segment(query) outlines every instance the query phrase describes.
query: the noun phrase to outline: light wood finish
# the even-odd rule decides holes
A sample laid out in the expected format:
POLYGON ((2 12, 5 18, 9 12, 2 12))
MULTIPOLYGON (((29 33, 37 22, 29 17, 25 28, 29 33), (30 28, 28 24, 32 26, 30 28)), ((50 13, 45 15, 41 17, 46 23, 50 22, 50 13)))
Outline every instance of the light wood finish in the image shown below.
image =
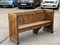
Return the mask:
POLYGON ((50 11, 46 10, 45 9, 45 14, 46 20, 51 20, 52 21, 51 24, 52 25, 46 26, 42 29, 45 31, 49 31, 47 32, 53 33, 54 31, 53 30, 54 26, 53 28, 54 20, 54 11, 48 10, 50 11), (48 14, 47 15, 47 13, 48 13, 48 14))
POLYGON ((37 9, 35 10, 25 11, 21 12, 9 13, 8 17, 9 15, 9 27, 10 39, 17 44, 19 43, 19 33, 31 30, 32 29, 33 29, 33 33, 36 34, 38 34, 39 29, 42 27, 44 27, 43 30, 46 31, 51 32, 52 34, 53 30, 53 23, 54 11, 53 10, 49 10, 43 9, 45 10, 41 9, 37 9), (48 29, 48 30, 47 31, 47 29, 48 29), (50 29, 51 29, 51 30, 50 31, 50 29))
POLYGON ((40 21, 38 22, 27 24, 22 25, 18 26, 18 29, 22 29, 34 26, 40 25, 48 23, 51 23, 51 21, 40 21))

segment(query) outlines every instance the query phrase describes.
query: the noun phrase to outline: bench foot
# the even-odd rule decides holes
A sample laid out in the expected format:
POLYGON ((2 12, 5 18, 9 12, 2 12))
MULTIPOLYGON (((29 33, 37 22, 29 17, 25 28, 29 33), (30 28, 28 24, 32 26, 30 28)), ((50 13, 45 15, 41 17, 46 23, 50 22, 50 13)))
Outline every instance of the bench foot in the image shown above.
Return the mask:
POLYGON ((19 43, 19 39, 18 36, 14 35, 15 36, 17 37, 12 37, 14 36, 10 37, 10 39, 11 41, 15 43, 16 43, 16 45, 20 44, 19 43))
POLYGON ((33 29, 33 32, 34 34, 38 34, 38 32, 40 28, 36 28, 38 29, 33 29))
POLYGON ((19 45, 19 42, 17 42, 16 45, 19 45))
POLYGON ((49 33, 53 33, 53 25, 51 25, 43 27, 43 30, 49 32, 49 33))

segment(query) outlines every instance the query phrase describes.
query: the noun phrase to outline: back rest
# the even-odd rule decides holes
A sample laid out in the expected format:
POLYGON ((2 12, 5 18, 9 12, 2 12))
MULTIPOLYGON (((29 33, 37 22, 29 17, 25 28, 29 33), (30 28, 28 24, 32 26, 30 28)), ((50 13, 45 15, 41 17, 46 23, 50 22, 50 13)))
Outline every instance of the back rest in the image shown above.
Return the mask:
POLYGON ((44 10, 40 9, 42 10, 37 10, 25 12, 17 13, 18 17, 18 24, 21 25, 25 24, 32 23, 40 21, 45 20, 44 10))
POLYGON ((45 19, 48 20, 54 21, 52 20, 54 20, 54 10, 45 9, 44 11, 45 15, 45 19))
POLYGON ((27 24, 36 22, 46 20, 51 20, 53 22, 54 15, 54 11, 53 10, 49 10, 45 9, 47 10, 43 9, 37 9, 35 10, 24 11, 20 12, 21 11, 14 13, 9 13, 9 17, 12 17, 10 19, 14 18, 12 19, 15 20, 16 20, 19 26, 20 25, 27 24))

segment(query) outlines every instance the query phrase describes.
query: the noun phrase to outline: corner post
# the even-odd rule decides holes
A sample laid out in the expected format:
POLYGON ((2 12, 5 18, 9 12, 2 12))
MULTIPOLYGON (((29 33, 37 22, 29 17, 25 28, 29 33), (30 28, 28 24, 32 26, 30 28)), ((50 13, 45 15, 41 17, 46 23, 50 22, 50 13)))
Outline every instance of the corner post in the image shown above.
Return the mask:
POLYGON ((45 20, 51 20, 51 22, 52 20, 51 25, 47 26, 44 27, 43 30, 48 32, 53 33, 54 31, 53 30, 54 26, 53 28, 54 18, 54 10, 51 10, 47 9, 49 10, 44 10, 45 16, 45 20))
POLYGON ((10 40, 14 42, 18 45, 19 44, 19 40, 17 39, 19 39, 18 34, 18 22, 17 24, 18 20, 17 21, 18 17, 16 14, 10 14, 12 13, 8 14, 9 20, 9 30, 10 40))

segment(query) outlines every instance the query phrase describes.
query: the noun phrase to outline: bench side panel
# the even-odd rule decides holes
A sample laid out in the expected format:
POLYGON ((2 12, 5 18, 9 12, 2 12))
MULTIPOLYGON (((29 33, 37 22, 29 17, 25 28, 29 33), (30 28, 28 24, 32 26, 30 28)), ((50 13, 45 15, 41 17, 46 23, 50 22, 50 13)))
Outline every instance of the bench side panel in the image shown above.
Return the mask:
POLYGON ((13 14, 10 14, 8 15, 9 19, 9 28, 10 40, 17 43, 19 42, 18 39, 18 26, 17 19, 17 15, 13 14))

